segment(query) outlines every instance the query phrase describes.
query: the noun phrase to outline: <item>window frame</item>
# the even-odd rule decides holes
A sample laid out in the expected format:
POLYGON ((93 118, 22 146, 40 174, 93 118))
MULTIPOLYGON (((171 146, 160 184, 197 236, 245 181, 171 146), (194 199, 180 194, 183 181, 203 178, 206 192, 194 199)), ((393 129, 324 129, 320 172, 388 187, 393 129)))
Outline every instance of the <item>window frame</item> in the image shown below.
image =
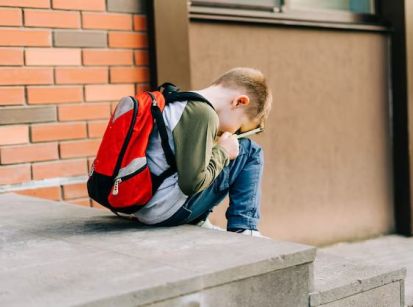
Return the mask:
POLYGON ((253 0, 255 1, 247 0, 193 0, 189 2, 194 5, 200 7, 215 7, 225 9, 239 9, 246 10, 267 11, 280 11, 284 0, 253 0), (278 5, 274 3, 277 1, 278 5))
POLYGON ((219 0, 220 4, 216 5, 213 0, 195 0, 189 2, 189 14, 190 20, 210 20, 254 23, 275 24, 290 26, 302 26, 324 28, 329 28, 355 30, 376 31, 386 32, 391 30, 388 24, 377 13, 379 0, 374 0, 374 8, 375 14, 355 13, 356 12, 325 9, 291 9, 288 5, 289 0, 280 0, 280 7, 274 6, 272 10, 267 9, 263 10, 249 9, 245 6, 241 8, 233 5, 226 5, 230 2, 234 2, 234 0, 219 0), (202 6, 198 4, 204 2, 202 6))

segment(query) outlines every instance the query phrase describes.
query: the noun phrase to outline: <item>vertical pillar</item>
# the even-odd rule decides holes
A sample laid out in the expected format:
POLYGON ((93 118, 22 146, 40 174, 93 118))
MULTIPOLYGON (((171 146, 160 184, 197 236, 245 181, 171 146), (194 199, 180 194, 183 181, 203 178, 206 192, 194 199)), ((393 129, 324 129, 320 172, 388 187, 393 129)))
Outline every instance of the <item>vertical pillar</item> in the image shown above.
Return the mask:
POLYGON ((191 88, 189 35, 188 0, 176 0, 172 1, 158 0, 152 0, 151 7, 152 12, 153 38, 154 60, 156 61, 155 68, 156 80, 152 80, 152 83, 172 82, 179 86, 183 91, 191 88))
MULTIPOLYGON (((405 32, 406 42, 407 70, 407 100, 409 112, 408 120, 409 124, 409 157, 413 157, 413 95, 413 1, 409 0, 405 0, 405 32)), ((410 205, 410 210, 407 210, 406 214, 410 213, 409 224, 408 226, 410 230, 410 235, 413 235, 413 203, 411 200, 410 205)), ((410 177, 413 178, 413 161, 410 167, 410 177)), ((410 190, 413 191, 413 180, 410 180, 411 183, 410 190)))
POLYGON ((392 113, 393 147, 394 171, 394 194, 396 229, 397 233, 405 235, 413 235, 413 207, 411 194, 412 188, 413 162, 410 158, 413 153, 413 149, 410 144, 413 144, 413 92, 411 63, 409 72, 408 67, 408 53, 410 53, 410 63, 411 59, 412 45, 410 36, 413 36, 411 21, 406 17, 411 16, 412 5, 411 0, 397 0, 389 1, 383 0, 378 2, 378 13, 382 15, 384 19, 390 22, 393 30, 391 33, 391 61, 392 99, 391 103, 392 113))

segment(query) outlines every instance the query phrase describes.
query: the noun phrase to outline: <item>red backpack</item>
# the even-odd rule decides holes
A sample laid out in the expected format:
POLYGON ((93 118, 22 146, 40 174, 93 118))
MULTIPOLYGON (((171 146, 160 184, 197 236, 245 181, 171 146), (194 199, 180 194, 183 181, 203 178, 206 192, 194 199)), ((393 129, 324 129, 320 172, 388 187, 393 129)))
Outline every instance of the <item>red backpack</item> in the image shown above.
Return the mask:
POLYGON ((94 200, 116 213, 120 212, 129 214, 137 211, 147 204, 163 181, 177 171, 174 154, 169 145, 167 132, 162 113, 166 104, 176 101, 194 100, 208 103, 212 107, 208 100, 196 93, 190 92, 179 92, 177 87, 170 83, 164 83, 155 91, 147 91, 135 96, 123 97, 118 104, 109 121, 95 159, 92 165, 87 184, 89 196, 94 200), (170 167, 158 176, 151 173, 146 160, 146 151, 151 133, 156 123, 165 157, 170 167))

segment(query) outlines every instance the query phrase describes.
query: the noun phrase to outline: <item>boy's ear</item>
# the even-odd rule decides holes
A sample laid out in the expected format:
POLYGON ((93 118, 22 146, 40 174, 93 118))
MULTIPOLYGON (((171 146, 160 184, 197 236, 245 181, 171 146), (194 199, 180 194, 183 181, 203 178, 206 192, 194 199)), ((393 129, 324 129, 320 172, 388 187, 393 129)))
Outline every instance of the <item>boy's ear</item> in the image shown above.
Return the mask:
POLYGON ((248 96, 246 95, 239 95, 239 97, 238 95, 234 101, 233 107, 234 105, 234 107, 241 106, 245 106, 249 104, 250 102, 250 100, 248 96))

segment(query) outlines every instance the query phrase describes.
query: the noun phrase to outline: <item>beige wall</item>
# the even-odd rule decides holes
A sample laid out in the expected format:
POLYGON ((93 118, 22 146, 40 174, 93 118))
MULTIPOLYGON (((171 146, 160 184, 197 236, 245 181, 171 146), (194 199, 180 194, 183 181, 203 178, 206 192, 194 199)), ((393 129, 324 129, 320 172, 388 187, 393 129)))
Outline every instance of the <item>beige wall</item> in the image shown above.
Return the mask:
MULTIPOLYGON (((274 94, 273 110, 266 127, 265 133, 254 139, 264 147, 265 165, 260 230, 266 235, 276 238, 318 245, 349 239, 359 239, 393 231, 394 227, 392 189, 391 155, 389 137, 387 78, 387 38, 383 34, 370 32, 352 32, 279 27, 212 23, 191 21, 189 29, 189 35, 192 89, 202 88, 221 73, 235 66, 249 66, 261 69, 267 76, 274 94)), ((226 203, 217 207, 211 217, 212 221, 224 227, 226 203)))

